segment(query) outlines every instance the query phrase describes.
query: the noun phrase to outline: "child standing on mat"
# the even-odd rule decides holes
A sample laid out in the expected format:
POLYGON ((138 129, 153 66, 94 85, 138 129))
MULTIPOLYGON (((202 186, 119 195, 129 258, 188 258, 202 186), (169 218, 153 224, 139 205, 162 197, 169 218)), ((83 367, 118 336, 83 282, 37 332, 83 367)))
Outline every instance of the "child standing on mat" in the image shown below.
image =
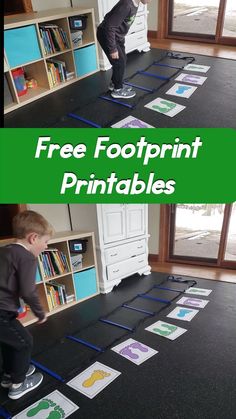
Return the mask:
POLYGON ((40 253, 47 248, 47 243, 51 236, 53 231, 51 226, 44 217, 33 211, 26 210, 16 215, 13 220, 13 234, 16 239, 14 243, 0 248, 0 346, 2 355, 3 369, 3 374, 1 382, 1 387, 9 389, 8 396, 12 399, 18 399, 28 392, 39 386, 43 379, 42 373, 34 373, 35 367, 30 364, 33 341, 32 337, 28 330, 17 319, 18 311, 20 307, 20 297, 29 306, 34 314, 38 319, 38 324, 43 324, 46 320, 46 316, 40 303, 36 288, 35 282, 37 262, 37 258, 40 253))
POLYGON ((128 32, 135 18, 140 2, 147 5, 152 0, 120 0, 112 9, 111 11, 106 14, 103 21, 99 26, 97 30, 97 38, 103 50, 111 63, 113 72, 109 89, 113 98, 121 98, 128 99, 134 97, 136 94, 132 88, 128 86, 123 86, 123 81, 126 65, 125 40, 125 36, 128 32))

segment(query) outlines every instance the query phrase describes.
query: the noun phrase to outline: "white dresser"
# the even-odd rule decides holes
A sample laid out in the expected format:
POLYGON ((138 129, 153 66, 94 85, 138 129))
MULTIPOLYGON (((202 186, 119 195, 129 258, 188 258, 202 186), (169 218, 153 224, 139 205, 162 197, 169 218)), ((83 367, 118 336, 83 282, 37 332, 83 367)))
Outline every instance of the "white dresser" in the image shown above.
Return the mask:
MULTIPOLYGON (((136 50, 145 52, 150 50, 150 43, 148 42, 147 35, 148 28, 147 27, 147 14, 148 16, 147 6, 140 3, 138 11, 135 20, 130 29, 126 37, 125 45, 127 53, 136 50)), ((119 0, 73 0, 73 7, 81 7, 81 6, 94 8, 95 14, 95 21, 97 26, 101 23, 104 17, 112 8, 119 0)), ((101 70, 106 70, 112 67, 111 66, 106 56, 102 50, 99 45, 99 62, 101 70)))
POLYGON ((99 204, 95 205, 71 204, 70 209, 73 228, 75 230, 79 228, 85 231, 89 227, 95 234, 100 289, 103 294, 109 292, 125 278, 135 273, 147 275, 150 273, 151 269, 148 263, 148 204, 99 204))

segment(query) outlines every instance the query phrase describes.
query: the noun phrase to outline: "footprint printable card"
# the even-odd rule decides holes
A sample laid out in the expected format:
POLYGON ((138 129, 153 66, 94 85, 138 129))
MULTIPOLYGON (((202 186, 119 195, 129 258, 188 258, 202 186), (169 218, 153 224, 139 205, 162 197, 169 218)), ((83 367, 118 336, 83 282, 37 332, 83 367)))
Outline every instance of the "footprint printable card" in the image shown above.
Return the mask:
POLYGON ((197 88, 196 86, 193 86, 176 83, 173 87, 166 92, 167 95, 180 96, 178 97, 189 98, 194 93, 197 88))
POLYGON ((51 393, 44 398, 41 399, 37 402, 33 404, 20 413, 19 413, 11 419, 27 419, 31 418, 40 419, 57 419, 66 418, 80 408, 58 391, 56 390, 51 393))
POLYGON ((186 332, 187 330, 169 323, 164 322, 159 320, 145 329, 146 330, 153 333, 171 340, 174 340, 186 332))
POLYGON ((185 321, 191 321, 194 317, 199 311, 200 310, 193 309, 189 309, 182 307, 176 307, 173 311, 168 314, 167 317, 185 321))
POLYGON ((159 352, 155 350, 142 343, 131 338, 112 348, 111 349, 115 352, 124 357, 130 361, 138 365, 142 364, 145 361, 154 355, 158 353, 159 352))
POLYGON ((141 120, 136 118, 132 116, 128 116, 128 117, 122 120, 111 126, 113 128, 154 128, 154 127, 141 120))
POLYGON ((211 289, 204 289, 193 287, 188 288, 185 292, 185 293, 194 295, 209 296, 212 291, 211 289))
POLYGON ((182 297, 180 300, 176 301, 176 304, 179 304, 193 307, 198 308, 203 308, 208 304, 209 300, 204 300, 196 298, 190 297, 182 297))
POLYGON ((203 84, 207 79, 207 77, 205 77, 197 75, 181 73, 175 80, 193 84, 198 85, 203 85, 203 84))
POLYGON ((93 398, 114 380, 118 377, 121 373, 99 362, 96 362, 88 368, 77 376, 67 383, 67 385, 80 392, 91 399, 93 398))
POLYGON ((149 103, 145 105, 145 107, 157 112, 164 114, 170 117, 173 117, 186 108, 185 107, 181 105, 165 99, 160 98, 156 98, 156 99, 149 103))
POLYGON ((183 68, 185 69, 183 70, 192 71, 193 71, 205 73, 210 69, 210 66, 201 65, 193 64, 189 64, 183 68))

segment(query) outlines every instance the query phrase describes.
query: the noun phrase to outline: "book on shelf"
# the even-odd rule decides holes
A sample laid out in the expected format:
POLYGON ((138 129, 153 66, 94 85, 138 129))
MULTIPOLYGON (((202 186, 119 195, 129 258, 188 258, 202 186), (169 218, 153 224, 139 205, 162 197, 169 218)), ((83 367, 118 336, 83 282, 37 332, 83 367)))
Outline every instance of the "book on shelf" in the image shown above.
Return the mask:
POLYGON ((35 276, 36 283, 38 283, 42 282, 42 279, 40 271, 39 266, 37 266, 36 273, 36 278, 35 276))
POLYGON ((69 272, 70 269, 69 264, 66 257, 64 253, 57 249, 52 249, 48 248, 48 249, 42 252, 39 256, 39 262, 41 271, 45 279, 50 278, 51 278, 55 276, 65 274, 63 273, 69 272))
POLYGON ((40 35, 42 40, 44 51, 46 55, 52 54, 58 52, 63 51, 70 48, 70 44, 67 35, 65 31, 57 25, 53 24, 41 24, 39 25, 40 35))

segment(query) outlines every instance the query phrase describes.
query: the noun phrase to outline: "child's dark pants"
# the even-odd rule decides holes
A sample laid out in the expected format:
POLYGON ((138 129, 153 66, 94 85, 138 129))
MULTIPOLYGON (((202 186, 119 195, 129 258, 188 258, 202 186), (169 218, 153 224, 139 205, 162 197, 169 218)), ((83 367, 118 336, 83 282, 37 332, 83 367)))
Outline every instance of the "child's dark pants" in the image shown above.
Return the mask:
POLYGON ((31 357, 31 353, 33 344, 33 338, 29 333, 16 318, 15 314, 7 311, 0 310, 0 345, 2 354, 3 368, 4 373, 9 374, 13 383, 16 384, 23 382, 29 367, 31 357))
POLYGON ((123 80, 126 66, 126 62, 125 43, 124 45, 125 40, 119 41, 121 40, 117 40, 116 47, 118 51, 119 57, 119 59, 112 59, 109 52, 107 48, 107 43, 106 34, 103 29, 101 25, 98 27, 97 34, 97 38, 100 44, 108 59, 112 66, 113 72, 111 80, 112 80, 115 89, 119 89, 123 87, 123 80))

